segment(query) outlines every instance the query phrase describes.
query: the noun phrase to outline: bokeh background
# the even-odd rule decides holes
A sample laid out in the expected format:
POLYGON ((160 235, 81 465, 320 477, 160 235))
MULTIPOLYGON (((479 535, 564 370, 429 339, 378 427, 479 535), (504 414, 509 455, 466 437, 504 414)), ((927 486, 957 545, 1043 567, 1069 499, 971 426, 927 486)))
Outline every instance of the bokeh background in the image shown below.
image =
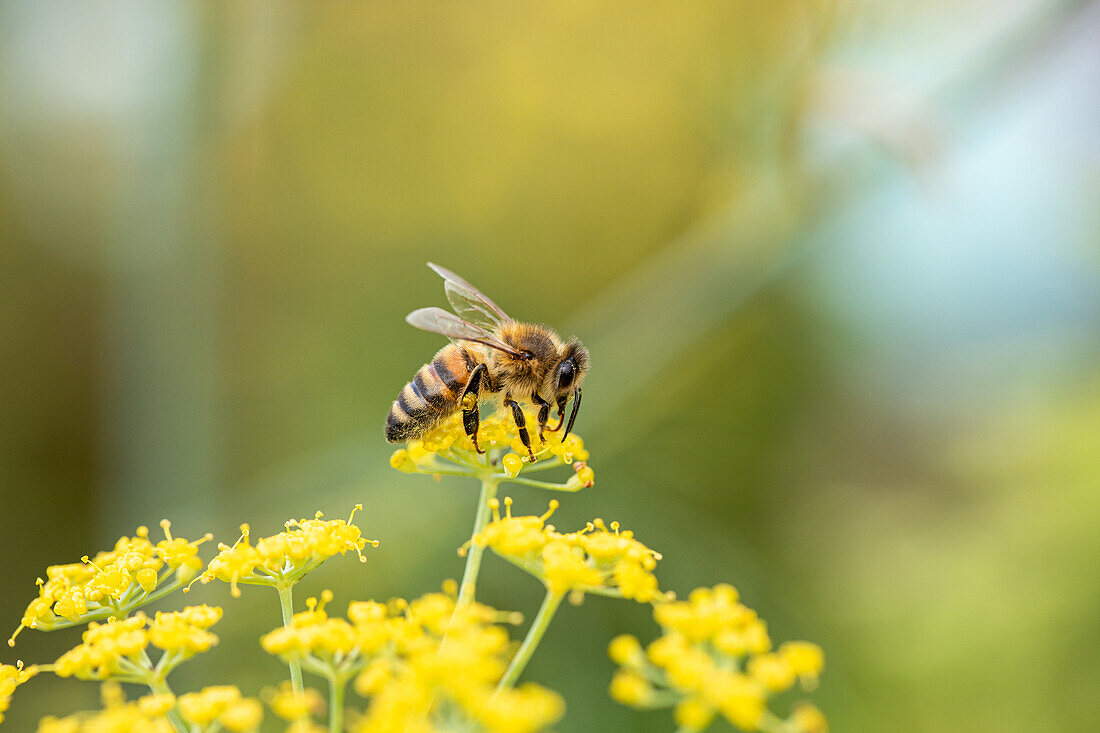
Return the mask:
MULTIPOLYGON (((827 670, 816 698, 837 731, 1100 730, 1100 208, 1100 8, 1097 3, 1031 0, 947 2, 441 3, 61 3, 9 0, 0 7, 0 620, 12 629, 46 565, 75 559, 165 515, 188 537, 210 530, 231 543, 242 520, 269 534, 290 516, 343 515, 358 501, 365 533, 383 540, 366 565, 334 560, 304 582, 308 593, 334 587, 338 600, 424 593, 462 571, 455 549, 468 535, 477 486, 398 474, 389 468, 381 424, 395 394, 441 343, 402 321, 412 308, 445 303, 426 259, 457 269, 513 313, 582 337, 594 357, 578 427, 591 451, 597 486, 564 501, 557 524, 617 518, 663 554, 661 585, 679 592, 727 580, 770 622, 775 637, 815 639, 827 649, 827 670)), ((618 632, 654 633, 645 607, 595 597, 562 611, 526 674, 568 696, 562 731, 673 729, 668 714, 629 712, 608 700, 606 642, 618 632)), ((229 605, 220 647, 178 671, 177 688, 237 680, 251 694, 286 672, 255 643, 277 620, 276 596, 258 589, 232 601, 223 585, 206 586, 191 598, 229 605)), ((29 732, 39 716, 95 706, 95 686, 41 676, 17 692, 5 729, 29 732)), ((532 615, 541 595, 532 580, 491 557, 481 586, 485 601, 532 615)), ((49 661, 77 640, 77 631, 24 635, 0 660, 49 661)), ((540 512, 549 496, 513 487, 519 509, 540 512)))

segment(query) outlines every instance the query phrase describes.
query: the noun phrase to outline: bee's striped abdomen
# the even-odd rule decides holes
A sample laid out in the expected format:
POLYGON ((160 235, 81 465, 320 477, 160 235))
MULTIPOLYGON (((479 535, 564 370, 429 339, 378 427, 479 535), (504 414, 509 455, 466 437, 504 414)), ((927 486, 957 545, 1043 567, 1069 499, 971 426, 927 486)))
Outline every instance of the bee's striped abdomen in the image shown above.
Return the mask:
POLYGON ((422 366, 412 381, 406 385, 392 406, 386 422, 386 437, 389 442, 407 441, 421 436, 457 409, 458 400, 469 378, 474 362, 462 348, 454 344, 450 344, 438 352, 431 362, 422 366))

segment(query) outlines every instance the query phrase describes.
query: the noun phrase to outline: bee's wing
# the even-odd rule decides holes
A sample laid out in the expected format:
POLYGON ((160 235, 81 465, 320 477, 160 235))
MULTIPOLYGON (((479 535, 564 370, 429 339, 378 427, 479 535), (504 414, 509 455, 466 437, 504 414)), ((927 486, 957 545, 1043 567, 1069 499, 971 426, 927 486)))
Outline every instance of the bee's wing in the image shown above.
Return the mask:
POLYGON ((521 359, 521 354, 482 327, 464 320, 455 315, 437 307, 417 309, 405 318, 409 324, 426 331, 443 335, 455 341, 473 341, 504 352, 521 359))
POLYGON ((469 282, 447 269, 429 262, 428 266, 445 280, 445 293, 456 314, 472 323, 488 330, 493 330, 503 323, 513 320, 495 303, 469 282))

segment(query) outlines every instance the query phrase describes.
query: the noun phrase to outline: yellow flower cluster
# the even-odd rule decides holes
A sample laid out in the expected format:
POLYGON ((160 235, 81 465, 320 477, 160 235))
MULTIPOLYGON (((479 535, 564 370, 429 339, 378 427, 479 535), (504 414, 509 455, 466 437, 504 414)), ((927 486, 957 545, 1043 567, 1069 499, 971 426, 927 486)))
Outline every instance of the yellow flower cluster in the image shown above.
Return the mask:
POLYGON ((47 568, 47 579, 39 582, 39 595, 28 606, 17 629, 8 644, 14 646, 16 636, 25 628, 55 629, 113 616, 120 617, 178 587, 194 576, 204 565, 196 553, 198 545, 210 539, 210 534, 194 542, 172 536, 169 522, 164 519, 161 523, 166 538, 154 544, 149 540, 147 527, 138 527, 134 537, 120 537, 113 550, 98 552, 94 558, 84 557, 80 563, 57 565, 47 568), (174 573, 174 579, 168 586, 163 585, 174 573))
POLYGON ((532 683, 513 689, 496 687, 508 664, 511 640, 504 628, 493 623, 505 615, 475 602, 458 609, 451 594, 430 593, 406 605, 400 601, 384 607, 378 604, 356 608, 380 625, 397 619, 395 612, 401 612, 391 654, 376 656, 354 680, 357 693, 370 697, 369 708, 353 729, 353 733, 394 733, 408 730, 429 733, 458 729, 491 733, 536 733, 557 721, 564 712, 564 703, 558 694, 532 683))
POLYGON ((82 637, 83 642, 61 656, 54 665, 55 674, 62 677, 74 676, 83 679, 105 679, 114 677, 124 681, 145 682, 150 668, 145 652, 150 645, 163 650, 166 656, 159 668, 162 674, 195 654, 209 650, 219 639, 207 629, 221 619, 222 612, 220 608, 203 605, 187 607, 180 611, 167 613, 158 612, 152 620, 140 612, 131 617, 119 620, 113 618, 102 624, 91 622, 82 637))
POLYGON ((104 710, 91 713, 80 713, 62 718, 48 717, 39 722, 38 733, 172 733, 176 730, 167 716, 178 707, 180 718, 189 725, 189 730, 223 730, 232 733, 252 733, 258 730, 263 716, 262 705, 256 700, 243 697, 235 686, 205 687, 201 692, 182 695, 178 699, 170 693, 148 695, 128 702, 116 682, 106 682, 102 690, 104 710))
POLYGON ((617 522, 612 522, 609 529, 601 519, 592 520, 582 531, 561 534, 545 522, 559 505, 551 500, 548 512, 540 516, 511 516, 511 498, 505 498, 506 515, 501 517, 497 499, 490 500, 494 519, 471 540, 476 545, 490 547, 498 554, 542 580, 550 592, 557 594, 572 593, 575 601, 579 601, 586 591, 623 597, 645 603, 664 599, 653 572, 661 555, 635 539, 631 530, 621 530, 617 522))
POLYGON ((0 724, 4 719, 4 712, 9 709, 11 697, 17 687, 25 682, 36 674, 38 670, 36 666, 25 667, 20 663, 15 665, 0 664, 0 724))
POLYGON ((244 733, 257 730, 263 718, 263 709, 261 703, 255 699, 243 697, 239 689, 233 685, 207 687, 196 693, 188 693, 180 696, 177 701, 181 717, 187 722, 204 728, 216 722, 222 728, 233 733, 244 733))
POLYGON ((319 714, 324 708, 324 701, 320 693, 311 688, 305 688, 300 692, 294 692, 291 681, 286 681, 277 689, 265 689, 265 700, 277 716, 287 721, 307 723, 310 715, 319 714))
MULTIPOLYGON (((558 695, 535 685, 496 692, 496 686, 508 664, 511 641, 508 633, 496 622, 515 618, 475 602, 458 608, 452 593, 430 593, 408 602, 398 598, 385 603, 366 601, 349 603, 346 619, 329 617, 324 607, 333 597, 327 590, 320 601, 308 599, 308 610, 295 615, 288 626, 274 630, 260 640, 265 650, 286 659, 301 659, 304 669, 332 678, 354 678, 354 691, 370 700, 367 710, 350 729, 375 733, 411 730, 426 733, 447 729, 461 719, 466 729, 504 733, 535 733, 560 718, 564 707, 558 695)), ((307 726, 306 718, 315 704, 310 696, 285 689, 274 695, 271 704, 279 716, 307 726)))
POLYGON ((165 716, 175 705, 175 698, 171 695, 158 694, 145 696, 133 701, 126 701, 120 686, 114 682, 105 682, 102 689, 103 711, 80 713, 60 718, 49 715, 40 721, 37 733, 174 733, 174 728, 165 716))
POLYGON ((286 530, 275 535, 259 539, 254 546, 250 542, 250 529, 248 524, 241 525, 242 537, 232 546, 219 544, 220 551, 200 577, 203 584, 215 579, 231 583, 231 593, 236 597, 240 595, 238 584, 271 585, 290 585, 331 557, 353 551, 365 562, 362 551, 367 544, 377 548, 379 540, 368 540, 362 537, 360 528, 353 523, 355 511, 361 509, 363 505, 356 505, 348 519, 324 520, 322 512, 317 512, 313 519, 290 520, 285 524, 286 530))
MULTIPOLYGON (((505 411, 481 421, 478 433, 478 444, 487 455, 478 455, 473 442, 465 433, 460 413, 456 413, 420 439, 409 442, 406 447, 395 451, 389 460, 392 467, 407 473, 435 474, 445 470, 471 471, 474 475, 488 469, 498 473, 499 478, 511 479, 516 477, 530 459, 510 411, 505 411)), ((586 462, 590 456, 580 436, 572 433, 563 440, 560 431, 546 430, 543 435, 544 442, 540 442, 537 429, 537 417, 534 412, 524 411, 536 462, 540 463, 539 470, 556 466, 573 464, 574 474, 561 489, 572 491, 593 486, 595 473, 586 462)))
POLYGON ((826 733, 825 719, 816 708, 803 703, 785 720, 780 720, 766 708, 769 695, 789 690, 798 680, 806 690, 814 687, 825 662, 821 648, 809 642, 787 642, 774 651, 765 624, 754 611, 739 603, 739 595, 734 587, 722 584, 711 588, 696 588, 686 601, 657 604, 653 615, 664 634, 644 649, 634 636, 618 636, 609 647, 609 656, 621 667, 611 682, 610 695, 621 703, 643 708, 675 703, 676 722, 683 730, 702 731, 719 713, 731 723, 746 731, 786 731, 792 733, 826 733))

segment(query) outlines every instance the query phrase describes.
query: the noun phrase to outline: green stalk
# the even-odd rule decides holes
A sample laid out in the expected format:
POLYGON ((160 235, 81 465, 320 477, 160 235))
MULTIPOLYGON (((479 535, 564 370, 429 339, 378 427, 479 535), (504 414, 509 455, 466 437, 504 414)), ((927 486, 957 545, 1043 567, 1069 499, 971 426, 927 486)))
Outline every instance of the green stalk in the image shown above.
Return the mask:
MULTIPOLYGON (((292 585, 276 585, 279 596, 284 627, 289 627, 292 623, 294 613, 293 608, 292 585)), ((295 694, 302 694, 303 688, 301 662, 296 658, 292 658, 288 663, 293 690, 295 694)))
MULTIPOLYGON (((167 717, 174 729, 179 733, 188 733, 188 728, 186 724, 183 720, 177 708, 173 707, 174 708, 167 713, 167 717)), ((156 694, 173 694, 166 681, 158 677, 151 677, 147 683, 150 690, 156 694)))
POLYGON ((477 581, 485 548, 474 543, 472 539, 482 532, 488 524, 490 516, 489 501, 496 497, 500 482, 499 477, 481 477, 481 488, 473 531, 471 535, 471 545, 467 554, 467 560, 456 605, 456 610, 470 604, 474 599, 477 581))
POLYGON ((521 646, 497 686, 497 691, 514 686, 533 654, 550 624, 556 611, 564 597, 564 593, 555 593, 548 590, 541 606, 521 646))
POLYGON ((330 733, 342 733, 343 727, 344 696, 346 684, 346 680, 341 674, 335 672, 329 676, 330 690, 330 703, 329 726, 330 733))

